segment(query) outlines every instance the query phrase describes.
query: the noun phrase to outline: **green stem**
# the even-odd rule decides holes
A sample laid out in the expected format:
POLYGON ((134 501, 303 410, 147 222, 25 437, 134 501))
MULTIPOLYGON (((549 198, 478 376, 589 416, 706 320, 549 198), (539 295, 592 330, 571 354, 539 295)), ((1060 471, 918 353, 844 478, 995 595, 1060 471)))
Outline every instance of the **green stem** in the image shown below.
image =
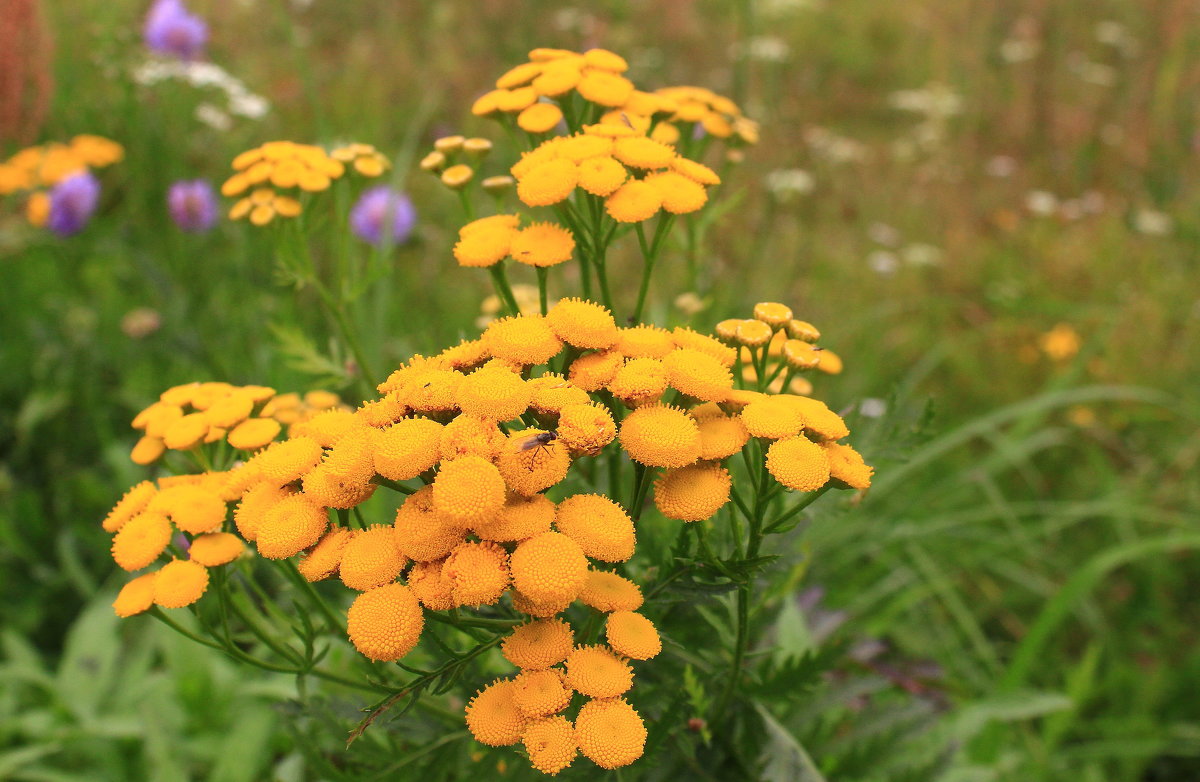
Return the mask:
POLYGON ((548 268, 538 266, 536 270, 537 279, 539 294, 540 311, 543 316, 548 312, 548 301, 547 286, 548 268))
POLYGON ((787 511, 767 525, 765 529, 765 534, 771 534, 796 515, 801 512, 830 490, 831 486, 827 484, 812 493, 794 507, 787 511))
POLYGON ((510 314, 515 316, 520 314, 520 309, 509 283, 502 263, 497 263, 488 268, 498 295, 505 304, 508 309, 510 314))
POLYGON ((410 495, 416 493, 418 489, 408 487, 399 482, 388 479, 381 476, 377 475, 371 480, 376 484, 406 495, 410 495))

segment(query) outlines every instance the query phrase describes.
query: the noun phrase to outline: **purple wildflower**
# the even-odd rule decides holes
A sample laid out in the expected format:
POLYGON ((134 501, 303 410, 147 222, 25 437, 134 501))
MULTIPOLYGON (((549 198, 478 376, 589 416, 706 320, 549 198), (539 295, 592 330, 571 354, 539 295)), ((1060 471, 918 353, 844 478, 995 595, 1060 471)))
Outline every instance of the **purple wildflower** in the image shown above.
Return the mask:
POLYGON ((181 230, 191 233, 202 233, 210 230, 217 221, 218 207, 214 188, 206 179, 176 181, 170 186, 167 197, 169 212, 173 220, 181 230))
POLYGON ((79 232, 85 227, 97 206, 100 192, 100 183, 89 171, 83 171, 64 178, 51 189, 49 214, 46 225, 53 232, 61 236, 69 236, 79 232))
POLYGON ((181 0, 155 0, 146 17, 143 32, 144 41, 151 50, 161 54, 173 55, 185 60, 195 60, 202 54, 207 41, 208 33, 207 25, 201 17, 189 13, 181 0))
POLYGON ((404 194, 385 186, 379 186, 364 192, 352 209, 350 216, 350 224, 356 235, 361 239, 372 244, 381 245, 386 243, 401 244, 409 237, 416 223, 416 212, 411 200, 404 194))

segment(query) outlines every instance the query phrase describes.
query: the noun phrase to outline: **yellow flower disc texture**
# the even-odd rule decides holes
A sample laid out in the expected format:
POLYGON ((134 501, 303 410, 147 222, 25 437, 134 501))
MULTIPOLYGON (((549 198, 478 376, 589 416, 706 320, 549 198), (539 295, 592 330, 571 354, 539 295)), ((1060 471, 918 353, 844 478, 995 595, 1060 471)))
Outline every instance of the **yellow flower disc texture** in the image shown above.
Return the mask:
POLYGON ((142 481, 127 491, 104 519, 102 527, 106 532, 113 533, 119 530, 122 525, 136 514, 143 511, 157 491, 156 487, 149 481, 142 481))
POLYGON ((522 670, 543 670, 562 662, 572 652, 574 635, 570 625, 561 618, 538 620, 516 627, 510 635, 502 641, 501 649, 503 656, 522 670))
POLYGON ((635 327, 619 329, 618 341, 615 348, 626 357, 633 358, 663 358, 676 349, 671 333, 657 327, 643 324, 635 327))
POLYGON ((431 561, 444 557, 465 538, 466 530, 435 510, 432 499, 433 487, 427 486, 406 499, 398 510, 394 524, 397 544, 403 554, 418 562, 431 561))
POLYGON ((634 84, 622 76, 604 70, 590 69, 585 71, 576 87, 577 92, 588 101, 604 106, 613 107, 623 106, 632 94, 634 90, 634 84))
POLYGON ((575 733, 580 753, 604 769, 613 769, 629 765, 642 756, 647 735, 643 721, 635 710, 623 699, 609 700, 591 700, 582 707, 575 721, 575 733))
POLYGON ((694 419, 682 410, 670 406, 652 405, 635 409, 622 422, 619 434, 621 445, 634 460, 645 465, 655 467, 681 467, 693 463, 699 458, 700 444, 699 428, 694 419))
POLYGON ((830 462, 825 450, 805 437, 801 436, 775 441, 767 451, 766 465, 769 472, 781 484, 791 489, 804 492, 813 491, 824 485, 830 479, 830 462))
POLYGON ((741 420, 751 436, 773 439, 792 437, 799 434, 805 426, 805 417, 798 407, 788 403, 778 396, 769 396, 751 402, 741 411, 741 420))
POLYGON ((166 514, 182 531, 192 534, 199 534, 211 531, 220 525, 226 518, 226 505, 219 495, 196 485, 173 485, 158 492, 147 505, 148 509, 166 514))
POLYGON ((517 124, 523 130, 530 133, 545 133, 554 129, 563 119, 562 110, 552 103, 536 103, 521 111, 517 118, 517 124))
POLYGON ((328 527, 328 516, 326 510, 303 494, 295 494, 283 498, 270 509, 256 530, 256 542, 260 556, 272 559, 281 559, 293 556, 318 542, 328 527))
POLYGON ((245 549, 244 545, 238 537, 231 533, 218 532, 198 536, 192 540, 188 553, 190 559, 207 567, 216 567, 229 563, 238 557, 245 549))
POLYGON ((643 136, 635 136, 617 139, 614 145, 613 156, 618 160, 628 166, 643 169, 655 169, 664 168, 670 165, 675 157, 675 151, 669 146, 643 136))
POLYGON ((611 412, 601 404, 597 403, 568 404, 561 409, 556 430, 560 441, 573 450, 589 455, 596 455, 607 445, 614 440, 617 434, 617 428, 611 412))
POLYGON ((477 741, 483 744, 496 747, 512 745, 520 741, 528 720, 516 705, 513 696, 514 683, 507 679, 500 679, 490 685, 476 695, 466 706, 466 725, 477 741))
POLYGON ((707 192, 703 186, 677 172, 668 171, 650 174, 644 181, 657 189, 662 200, 662 208, 667 212, 674 214, 687 214, 697 211, 703 207, 707 201, 707 192))
POLYGON ((171 525, 164 514, 147 511, 134 516, 125 523, 114 537, 111 549, 115 564, 128 571, 138 570, 152 564, 169 544, 171 536, 171 525))
POLYGON ((609 383, 624 363, 623 355, 615 350, 605 350, 580 356, 572 363, 568 373, 569 381, 579 388, 586 391, 598 391, 609 383))
POLYGON ((613 157, 606 155, 585 159, 578 164, 578 186, 592 195, 606 197, 610 195, 623 185, 628 177, 628 172, 622 164, 613 157))
POLYGON ((271 443, 279 433, 282 427, 279 422, 268 418, 252 418, 241 422, 228 433, 226 440, 234 448, 240 450, 255 450, 271 443))
POLYGON ((416 562, 407 575, 407 584, 423 606, 431 610, 448 611, 456 606, 453 594, 453 582, 443 577, 442 570, 445 559, 426 562, 416 562))
POLYGON ((730 473, 725 468, 716 465, 697 464, 665 471, 656 481, 654 499, 656 507, 668 518, 689 522, 709 519, 729 501, 732 483, 730 473))
POLYGON ((595 698, 615 698, 628 691, 633 685, 633 674, 631 666, 619 658, 612 650, 605 646, 581 646, 575 648, 566 660, 567 680, 572 688, 585 695, 595 698))
POLYGON ((350 606, 347 617, 347 630, 349 638, 357 650, 369 659, 377 661, 394 661, 406 655, 417 643, 423 628, 424 618, 421 608, 416 598, 407 586, 397 583, 391 583, 370 590, 359 595, 350 606))
POLYGON ((323 536, 319 542, 302 556, 297 568, 307 581, 314 582, 326 579, 339 569, 342 554, 355 535, 354 531, 345 528, 333 527, 323 536))
POLYGON ((540 315, 521 315, 493 321, 484 332, 483 338, 485 343, 496 358, 522 365, 544 364, 561 351, 563 346, 562 341, 557 337, 545 318, 540 315))
POLYGON ((533 718, 543 717, 559 713, 569 705, 573 691, 565 683, 562 673, 556 669, 524 671, 514 678, 513 698, 517 706, 526 717, 533 718))
POLYGON ((701 439, 700 458, 704 460, 720 460, 739 452, 749 440, 750 435, 740 416, 725 416, 724 414, 701 419, 698 424, 701 439))
POLYGON ((473 525, 472 530, 480 539, 501 542, 518 542, 550 530, 555 518, 556 510, 555 504, 542 494, 536 494, 527 498, 513 492, 507 498, 506 502, 494 519, 484 523, 473 525))
POLYGON ((486 520, 498 511, 505 501, 506 484, 498 469, 490 462, 478 456, 468 455, 442 463, 433 485, 432 496, 434 508, 454 522, 466 524, 486 520))
POLYGON ((186 450, 200 444, 208 433, 210 426, 209 418, 206 413, 199 412, 186 415, 173 422, 166 430, 163 437, 164 443, 169 449, 178 450, 186 450))
POLYGON ((455 400, 464 414, 492 421, 508 421, 517 418, 525 412, 532 397, 532 391, 520 375, 498 366, 490 365, 477 370, 466 377, 456 389, 455 400))
POLYGON ((520 543, 510 557, 510 566, 514 587, 532 600, 541 603, 556 603, 569 602, 577 597, 587 576, 588 566, 587 558, 578 543, 560 532, 543 532, 520 543))
POLYGON ((517 194, 521 201, 529 206, 550 206, 566 199, 578 183, 579 171, 575 163, 564 159, 554 159, 535 166, 518 179, 517 194))
POLYGON ((366 591, 391 582, 395 580, 406 561, 396 542, 394 529, 389 525, 373 525, 356 533, 343 549, 340 559, 339 572, 344 586, 359 591, 366 591))
POLYGON ((537 267, 549 267, 563 263, 571 259, 575 246, 575 241, 570 231, 563 227, 552 223, 533 223, 516 234, 512 241, 509 253, 514 260, 527 265, 537 267))
POLYGON ((821 444, 829 458, 831 478, 844 484, 849 488, 862 490, 869 488, 873 471, 871 467, 865 464, 863 457, 852 446, 831 442, 826 442, 821 444))
POLYGON ((536 429, 523 429, 510 435, 496 463, 498 469, 510 489, 528 498, 556 484, 565 477, 571 463, 567 448, 556 440, 543 443, 537 438, 547 434, 546 430, 536 429))
POLYGON ((635 660, 647 660, 656 656, 662 650, 662 643, 656 628, 651 621, 641 614, 630 611, 618 611, 610 614, 606 621, 605 629, 607 642, 617 653, 635 660))
POLYGON ((615 573, 597 570, 589 570, 584 586, 579 595, 579 601, 601 612, 634 611, 643 605, 643 597, 639 587, 631 581, 615 573))
POLYGON ((574 727, 571 722, 562 716, 554 716, 549 718, 534 720, 526 727, 522 740, 533 767, 544 774, 555 775, 571 765, 578 753, 574 727))
POLYGON ((197 562, 182 560, 173 560, 158 571, 154 580, 154 601, 156 605, 166 608, 181 608, 196 602, 206 591, 209 581, 208 569, 197 562))
POLYGON ((439 443, 443 428, 441 424, 426 418, 407 418, 376 432, 372 438, 374 471, 389 480, 401 481, 414 478, 434 466, 439 459, 439 443))
POLYGON ((141 613, 149 609, 154 604, 154 581, 158 572, 151 572, 138 577, 128 582, 122 587, 113 603, 113 609, 117 616, 124 618, 141 613))
POLYGON ((555 525, 558 530, 574 540, 588 557, 608 562, 620 562, 628 560, 634 553, 636 538, 633 522, 622 506, 609 498, 596 494, 581 494, 569 497, 558 504, 555 525))
POLYGON ((638 180, 632 180, 622 185, 605 200, 605 208, 610 217, 620 223, 633 223, 645 221, 657 214, 662 205, 662 199, 659 190, 648 183, 638 180))
POLYGON ((452 583, 452 595, 455 605, 464 606, 494 605, 509 587, 510 577, 507 560, 508 556, 504 549, 494 542, 463 542, 458 545, 446 559, 442 567, 442 578, 447 579, 452 583))

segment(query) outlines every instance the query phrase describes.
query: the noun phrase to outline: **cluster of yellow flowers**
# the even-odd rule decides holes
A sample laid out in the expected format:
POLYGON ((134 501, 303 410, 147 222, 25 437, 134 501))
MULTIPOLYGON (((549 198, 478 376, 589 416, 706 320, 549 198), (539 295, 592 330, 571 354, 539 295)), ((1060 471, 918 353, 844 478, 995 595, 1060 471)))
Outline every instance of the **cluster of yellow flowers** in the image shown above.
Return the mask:
POLYGON ((334 181, 345 175, 348 166, 364 177, 379 177, 389 166, 388 160, 371 145, 354 143, 338 147, 329 152, 319 146, 300 144, 289 141, 272 141, 238 154, 231 163, 235 173, 222 184, 221 193, 227 197, 240 196, 249 191, 234 204, 229 213, 230 218, 236 220, 247 218, 255 225, 267 225, 277 216, 287 218, 298 216, 302 210, 301 202, 295 197, 282 194, 281 190, 315 193, 327 190, 334 181))
MULTIPOLYGON (((436 139, 433 149, 419 163, 420 168, 438 176, 443 184, 452 190, 461 190, 475 179, 476 167, 488 154, 493 148, 492 142, 485 138, 475 137, 467 138, 457 134, 436 139)), ((481 183, 483 190, 494 193, 502 192, 511 186, 512 180, 508 176, 486 177, 481 183)))
POLYGON ((481 335, 432 357, 415 356, 378 386, 382 396, 351 411, 330 395, 281 397, 268 388, 202 383, 173 388, 135 418, 134 426, 146 432, 133 457, 226 444, 254 454, 228 471, 139 483, 119 502, 105 521, 118 565, 132 571, 148 567, 169 551, 172 526, 192 537, 188 560, 175 559, 126 585, 114 604, 119 615, 188 604, 204 593, 208 567, 224 564, 243 552, 242 538, 269 560, 300 556, 299 572, 312 582, 336 575, 358 594, 348 609, 347 633, 354 646, 371 660, 398 660, 414 648, 423 630, 424 612, 497 605, 508 594, 510 611, 532 618, 504 641, 504 654, 521 672, 486 687, 467 707, 467 725, 480 742, 498 747, 523 741, 536 769, 556 774, 580 752, 605 769, 626 765, 641 755, 646 732, 638 713, 623 699, 634 683, 630 661, 652 658, 661 646, 652 622, 636 612, 643 600, 636 584, 606 568, 635 554, 637 510, 597 493, 574 494, 554 502, 545 494, 563 481, 574 461, 617 447, 643 468, 663 468, 654 486, 654 503, 665 517, 691 522, 708 520, 730 501, 731 475, 723 463, 755 437, 768 444, 765 467, 784 487, 807 492, 827 484, 865 488, 871 471, 851 447, 836 442, 849 434, 843 420, 815 398, 734 388, 739 348, 764 357, 773 335, 790 329, 811 336, 783 305, 760 305, 755 314, 765 339, 744 323, 729 343, 685 328, 619 327, 603 305, 565 298, 543 315, 522 315, 493 321, 481 335), (329 510, 346 511, 368 501, 381 484, 407 494, 392 523, 354 527, 331 520, 329 510), (571 626, 557 616, 577 601, 607 614, 606 644, 574 644, 571 626), (575 692, 587 699, 573 724, 562 715, 575 692))
POLYGON ((97 135, 84 134, 73 137, 68 143, 51 142, 22 149, 0 164, 0 197, 22 192, 29 192, 26 208, 27 217, 32 225, 40 226, 45 223, 50 211, 50 199, 46 190, 71 175, 90 169, 100 169, 121 161, 124 157, 124 149, 119 143, 97 135))

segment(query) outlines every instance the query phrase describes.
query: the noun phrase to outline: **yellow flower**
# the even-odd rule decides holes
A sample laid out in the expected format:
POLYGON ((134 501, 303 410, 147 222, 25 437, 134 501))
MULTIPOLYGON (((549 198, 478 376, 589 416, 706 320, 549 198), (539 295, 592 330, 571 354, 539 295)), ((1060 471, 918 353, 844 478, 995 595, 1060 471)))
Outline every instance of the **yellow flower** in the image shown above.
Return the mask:
POLYGON ((113 607, 117 616, 124 618, 146 611, 153 605, 154 589, 154 581, 158 572, 151 572, 133 579, 122 587, 113 603, 113 607))
POLYGON ((490 542, 461 542, 449 555, 442 566, 441 577, 450 581, 452 585, 452 595, 455 605, 462 606, 494 605, 511 584, 506 551, 497 544, 490 542))
POLYGON ((453 368, 461 371, 475 368, 481 365, 491 357, 486 345, 481 338, 472 340, 464 340, 454 347, 448 348, 440 353, 437 358, 446 361, 453 368))
POLYGON ((562 619, 554 618, 535 621, 514 628, 512 634, 504 639, 501 646, 503 656, 522 670, 544 670, 565 660, 573 648, 573 632, 570 625, 562 619))
POLYGON ((623 106, 634 91, 634 84, 624 77, 607 71, 596 69, 586 69, 575 88, 581 97, 589 101, 603 106, 616 107, 623 106))
POLYGON ((587 134, 612 139, 635 137, 641 136, 643 134, 623 122, 615 123, 611 123, 601 122, 596 124, 583 126, 583 132, 587 134))
POLYGON ((594 456, 616 437, 617 429, 611 412, 605 406, 595 403, 573 403, 562 407, 556 429, 559 439, 573 451, 594 456))
POLYGON ((677 347, 695 350, 713 357, 724 367, 731 367, 736 363, 737 351, 711 336, 700 334, 688 328, 682 327, 676 327, 671 333, 671 339, 677 347))
POLYGON ((435 509, 455 522, 466 524, 486 519, 499 510, 505 500, 505 482, 498 469, 490 462, 478 456, 468 455, 442 463, 434 481, 432 497, 435 509))
POLYGON ((571 700, 572 690, 567 686, 561 673, 556 668, 532 671, 524 671, 515 677, 512 692, 514 702, 522 713, 529 718, 546 717, 560 712, 567 708, 571 700))
POLYGON ((737 416, 731 417, 720 414, 699 419, 698 425, 701 439, 700 458, 704 460, 720 460, 739 452, 751 436, 741 418, 737 416))
POLYGON ((185 415, 172 423, 166 430, 163 437, 164 443, 170 450, 188 450, 202 443, 210 428, 210 423, 206 413, 198 412, 185 415))
POLYGON ((849 435, 849 430, 842 418, 821 401, 807 397, 785 394, 781 394, 777 398, 800 412, 804 419, 804 428, 811 433, 823 440, 839 440, 849 435))
POLYGON ((630 167, 642 169, 656 169, 668 167, 676 157, 674 149, 667 145, 653 140, 644 136, 632 136, 616 139, 612 155, 621 162, 630 167))
POLYGON ((465 142, 465 137, 461 135, 456 134, 442 137, 435 140, 433 145, 435 150, 447 155, 451 155, 462 149, 465 142))
POLYGON ((581 602, 599 611, 605 612, 624 611, 635 611, 643 605, 643 598, 639 587, 631 581, 615 573, 597 570, 589 570, 583 587, 578 597, 581 602))
POLYGON ((643 181, 631 180, 622 185, 605 200, 606 212, 617 222, 628 223, 641 222, 654 216, 662 206, 661 194, 657 188, 643 181))
POLYGON ((564 137, 552 136, 544 141, 532 150, 521 154, 520 159, 509 169, 512 176, 519 180, 525 177, 530 171, 543 164, 558 159, 558 150, 566 140, 564 137))
POLYGON ((545 64, 542 71, 531 83, 532 88, 541 96, 554 97, 562 95, 575 88, 583 77, 581 68, 582 60, 560 59, 545 64))
POLYGON ((673 214, 687 214, 698 210, 703 207, 707 200, 707 194, 703 186, 679 173, 671 171, 651 173, 643 180, 658 190, 664 210, 673 214))
POLYGON ((247 464, 255 469, 264 481, 276 487, 285 485, 300 479, 319 464, 324 454, 322 447, 314 438, 300 435, 283 441, 274 442, 253 457, 247 464))
POLYGON ((504 505, 493 520, 471 526, 473 531, 482 540, 501 542, 518 542, 550 530, 556 514, 555 504, 542 494, 536 494, 530 497, 524 497, 514 492, 510 492, 504 505))
POLYGON ((648 357, 662 359, 676 348, 671 334, 664 329, 650 325, 643 324, 635 327, 620 329, 616 349, 625 356, 631 358, 648 357))
POLYGON ((576 298, 562 299, 550 309, 546 316, 548 324, 558 338, 567 343, 580 348, 608 348, 617 341, 618 333, 614 319, 610 311, 601 304, 576 298))
POLYGON ((466 529, 435 509, 432 498, 433 486, 427 486, 408 497, 397 511, 394 527, 397 544, 403 554, 418 562, 432 561, 446 556, 466 535, 466 529))
POLYGON ((610 156, 613 146, 612 140, 598 136, 582 134, 562 138, 559 143, 555 145, 554 150, 558 157, 566 159, 577 164, 589 159, 610 156))
MULTIPOLYGON (((469 455, 479 456, 489 461, 494 461, 506 442, 506 438, 494 419, 465 414, 461 414, 448 423, 442 430, 439 444, 440 458, 445 461, 469 455)), ((502 368, 497 371, 507 371, 502 368)))
POLYGON ((458 386, 455 397, 457 404, 464 414, 492 421, 507 421, 517 418, 527 410, 533 392, 519 375, 499 366, 488 365, 468 375, 458 386))
POLYGON ((830 478, 830 461, 824 449, 802 436, 775 441, 767 451, 766 465, 769 472, 780 483, 791 489, 804 492, 813 491, 824 485, 830 478))
POLYGON ((199 534, 211 531, 220 525, 226 517, 226 504, 217 493, 194 485, 175 485, 157 492, 148 504, 147 510, 164 514, 180 529, 191 534, 199 534))
POLYGON ((407 560, 397 546, 395 532, 391 525, 372 525, 358 532, 347 542, 342 550, 339 567, 340 578, 346 587, 359 591, 366 591, 394 581, 407 560))
POLYGON ((619 768, 630 764, 643 755, 647 734, 643 721, 635 710, 623 698, 612 700, 593 700, 584 704, 575 721, 575 734, 580 752, 599 766, 606 769, 619 768))
POLYGON ((102 524, 104 531, 115 534, 130 518, 144 510, 158 490, 151 481, 142 481, 128 490, 107 515, 102 524))
POLYGON ((533 768, 545 774, 554 775, 571 765, 577 754, 577 745, 573 724, 563 716, 555 716, 536 720, 529 723, 521 737, 533 768))
POLYGON ((657 401, 668 386, 668 372, 662 361, 654 358, 635 358, 627 360, 608 384, 609 391, 624 402, 628 406, 637 406, 657 401))
POLYGON ((793 312, 789 307, 777 302, 760 302, 755 305, 753 312, 754 318, 768 324, 774 329, 784 328, 793 318, 793 312))
POLYGON ((596 391, 607 386, 618 370, 623 366, 624 358, 622 354, 616 350, 610 349, 584 355, 578 358, 571 364, 568 374, 569 381, 577 387, 586 391, 596 391))
POLYGON ((733 386, 733 377, 729 370, 717 359, 708 354, 689 348, 680 348, 668 354, 662 361, 669 379, 670 385, 688 396, 705 401, 720 401, 727 397, 729 391, 733 386))
POLYGON ((146 435, 140 438, 131 451, 130 458, 136 464, 145 466, 151 464, 163 455, 166 448, 161 438, 146 435))
POLYGON ((808 342, 797 339, 790 339, 784 342, 782 352, 785 360, 789 367, 798 370, 806 370, 816 368, 821 360, 821 352, 815 348, 808 342))
POLYGON ((520 741, 528 720, 517 707, 513 698, 513 681, 506 679, 499 679, 478 693, 466 706, 466 725, 477 741, 483 744, 496 747, 512 745, 520 741))
POLYGON ((315 546, 303 554, 297 566, 299 571, 307 581, 312 582, 324 580, 338 570, 344 551, 355 535, 353 530, 340 527, 332 527, 315 546))
POLYGON ((524 365, 544 364, 561 351, 563 345, 543 316, 537 315, 519 315, 493 321, 487 328, 482 338, 494 357, 524 365))
POLYGON ((610 51, 596 47, 583 53, 583 61, 586 66, 616 73, 621 73, 627 71, 629 66, 624 58, 610 51))
POLYGON ((377 661, 392 661, 402 658, 415 646, 423 629, 424 617, 417 599, 406 585, 391 583, 370 590, 357 596, 349 608, 347 618, 347 630, 349 638, 357 650, 369 659, 377 661))
POLYGON ((622 506, 607 497, 596 494, 581 494, 566 498, 558 504, 555 526, 560 532, 573 539, 588 557, 608 562, 623 562, 633 556, 636 538, 633 522, 622 506))
POLYGON ((455 397, 458 386, 464 379, 463 374, 447 369, 428 369, 414 375, 397 393, 397 398, 415 411, 424 413, 455 410, 455 397))
POLYGON ((503 90, 497 97, 497 105, 500 110, 507 113, 517 113, 534 104, 538 98, 538 94, 533 87, 527 86, 509 90, 503 90))
POLYGON ((594 195, 604 197, 608 196, 617 190, 627 179, 628 173, 624 166, 611 156, 604 155, 585 159, 578 164, 578 186, 594 195))
POLYGON ((827 374, 836 375, 841 373, 843 369, 843 363, 841 357, 829 349, 824 349, 820 352, 817 370, 827 374))
POLYGON ((226 439, 233 448, 240 450, 255 450, 271 443, 281 430, 280 422, 270 418, 253 418, 243 421, 229 431, 226 439))
POLYGON ((852 446, 831 442, 825 442, 820 445, 824 448, 829 461, 831 478, 835 481, 849 488, 863 490, 869 488, 873 471, 871 467, 865 464, 863 457, 852 446))
POLYGON ((542 444, 536 438, 547 433, 540 429, 524 429, 510 434, 496 464, 508 487, 523 496, 531 496, 556 484, 564 478, 570 466, 570 457, 565 447, 554 440, 542 444))
POLYGON ((513 237, 509 253, 514 260, 535 267, 548 267, 569 261, 575 248, 575 241, 570 231, 563 227, 552 223, 534 223, 519 232, 513 237))
POLYGON ((577 165, 569 160, 561 159, 553 159, 535 166, 522 176, 514 173, 518 177, 517 194, 521 201, 530 206, 549 206, 567 199, 578 182, 579 172, 577 165))
POLYGON ((565 611, 574 600, 570 598, 561 598, 555 601, 535 601, 524 595, 519 590, 513 589, 513 608, 517 611, 538 618, 545 618, 552 617, 565 611))
POLYGON ((572 688, 584 695, 594 698, 616 698, 628 691, 633 685, 633 672, 631 667, 605 646, 578 646, 569 654, 565 663, 568 682, 572 688))
POLYGON ((31 225, 39 228, 44 226, 50 216, 51 200, 49 194, 43 191, 31 193, 26 203, 26 218, 31 225))
POLYGON ((445 560, 439 559, 428 562, 416 562, 410 570, 407 579, 408 586, 424 607, 431 610, 448 611, 456 606, 453 594, 453 582, 443 577, 442 570, 445 560))
POLYGON ((569 602, 577 597, 587 576, 587 558, 578 544, 566 535, 552 531, 538 534, 520 543, 510 557, 510 566, 514 587, 531 600, 541 603, 556 603, 569 602))
POLYGON ((592 398, 584 391, 559 374, 550 372, 528 381, 532 396, 529 408, 543 417, 557 415, 566 405, 581 404, 588 404, 592 398))
POLYGON ((551 131, 564 119, 561 109, 553 103, 535 103, 520 112, 517 118, 517 125, 526 132, 538 134, 551 131))
POLYGON ((487 116, 496 113, 499 109, 499 97, 507 91, 500 89, 496 89, 486 93, 474 101, 470 110, 473 115, 478 116, 487 116))
POLYGON ((622 422, 619 435, 621 444, 633 460, 645 465, 655 467, 681 467, 693 463, 699 458, 700 440, 698 425, 687 413, 675 407, 660 405, 652 405, 635 409, 622 422))
POLYGON ((142 512, 129 519, 114 536, 111 548, 112 555, 117 565, 128 571, 134 571, 148 566, 166 549, 171 537, 171 526, 165 515, 157 512, 142 512))
POLYGON ((607 618, 605 628, 606 638, 614 651, 626 657, 638 660, 646 660, 655 657, 662 649, 661 639, 654 625, 643 615, 630 611, 613 612, 607 618))
POLYGON ((539 63, 522 63, 512 68, 496 80, 495 86, 499 89, 512 89, 526 84, 542 72, 543 66, 539 63))
POLYGON ((244 545, 239 538, 231 533, 217 532, 198 536, 192 540, 188 553, 190 559, 206 567, 216 567, 229 563, 238 557, 245 549, 244 545))
POLYGON ((665 471, 656 481, 654 500, 656 506, 665 517, 688 522, 707 520, 714 515, 729 501, 732 482, 730 474, 725 468, 715 465, 697 464, 665 471))
POLYGON ((441 172, 440 177, 443 184, 452 189, 459 189, 469 183, 474 176, 474 172, 472 168, 465 164, 457 164, 450 167, 441 172))
POLYGON ((780 396, 767 396, 749 403, 741 412, 741 420, 751 436, 773 439, 778 439, 797 436, 804 428, 806 419, 799 407, 790 403, 780 396))
POLYGON ((268 483, 259 483, 249 487, 245 492, 234 512, 234 520, 238 531, 245 540, 252 542, 256 540, 258 530, 268 513, 281 501, 296 492, 290 488, 284 489, 268 483))
POLYGON ((770 325, 760 320, 747 319, 739 321, 736 326, 735 339, 739 344, 749 347, 757 347, 769 343, 774 333, 770 325))
POLYGON ((671 169, 701 185, 712 186, 720 184, 720 177, 710 168, 702 164, 683 157, 675 157, 671 162, 671 169))
POLYGON ((318 542, 328 527, 328 518, 326 510, 304 494, 293 494, 276 501, 257 527, 255 540, 260 556, 272 559, 282 559, 293 556, 318 542))
POLYGON ((153 582, 154 604, 166 608, 178 608, 193 604, 201 597, 206 590, 209 582, 209 576, 207 568, 197 562, 182 560, 172 560, 157 572, 153 582))

